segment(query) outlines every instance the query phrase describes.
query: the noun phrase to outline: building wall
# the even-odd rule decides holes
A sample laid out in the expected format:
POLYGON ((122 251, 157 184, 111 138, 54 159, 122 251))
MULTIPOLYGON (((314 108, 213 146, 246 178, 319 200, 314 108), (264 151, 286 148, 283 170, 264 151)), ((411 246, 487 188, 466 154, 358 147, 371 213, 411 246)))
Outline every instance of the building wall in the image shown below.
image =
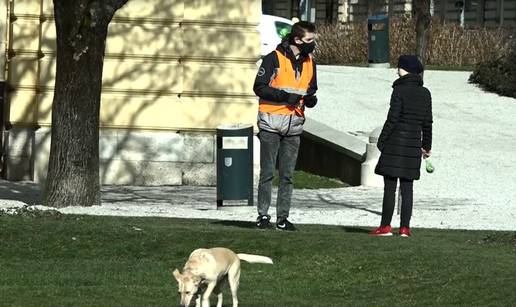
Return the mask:
MULTIPOLYGON (((260 2, 232 0, 130 0, 115 16, 109 27, 104 65, 101 104, 101 170, 104 183, 147 183, 178 184, 183 183, 214 184, 215 127, 223 123, 255 123, 257 103, 252 89, 260 47, 260 39, 256 28, 260 19, 260 2), (155 176, 149 171, 155 168, 155 176)), ((8 178, 42 180, 45 176, 50 141, 51 113, 54 86, 56 51, 52 0, 13 0, 10 8, 7 77, 10 88, 6 109, 9 130, 5 131, 6 173, 8 178)))
POLYGON ((262 12, 265 14, 278 16, 290 19, 295 16, 297 16, 297 11, 294 9, 297 8, 297 3, 292 3, 297 1, 287 0, 262 0, 262 12))
MULTIPOLYGON (((500 25, 501 15, 499 14, 503 13, 503 24, 510 26, 516 26, 516 0, 462 0, 465 4, 465 15, 464 17, 466 25, 479 25, 496 26, 500 25)), ((342 7, 348 6, 348 19, 343 19, 344 22, 360 19, 364 19, 370 14, 376 12, 382 14, 389 14, 389 4, 392 8, 391 16, 410 16, 412 12, 412 4, 413 0, 340 0, 342 7)), ((457 0, 431 0, 431 11, 435 17, 439 18, 444 22, 460 22, 460 17, 461 9, 456 6, 457 0)))
POLYGON ((392 17, 395 16, 410 16, 412 8, 412 0, 340 0, 340 22, 350 22, 366 20, 369 16, 379 14, 388 15, 392 17), (388 12, 390 8, 392 12, 388 12))
MULTIPOLYGON (((262 0, 262 12, 266 14, 278 16, 290 19, 294 17, 301 18, 304 12, 301 12, 299 6, 299 0, 262 0)), ((325 22, 336 22, 338 19, 338 9, 340 0, 307 0, 309 3, 309 7, 315 9, 315 15, 310 17, 310 21, 315 20, 316 23, 325 22)))
MULTIPOLYGON (((310 7, 315 9, 315 16, 313 17, 316 23, 331 22, 348 22, 364 20, 371 14, 388 14, 389 0, 308 0, 310 7)), ((293 17, 301 17, 302 13, 299 9, 299 0, 262 0, 262 8, 264 13, 284 17, 290 19, 293 17)), ((393 14, 399 15, 403 15, 411 11, 411 6, 412 0, 392 0, 392 8, 393 14)))
MULTIPOLYGON (((516 0, 464 0, 465 6, 464 22, 466 26, 473 25, 499 26, 502 19, 502 25, 516 27, 516 0)), ((459 22, 460 18, 461 9, 455 6, 456 0, 434 0, 434 15, 445 22, 459 22)))
MULTIPOLYGON (((501 14, 504 16, 502 24, 506 26, 516 26, 516 0, 463 0, 465 4, 465 13, 464 20, 466 26, 484 25, 489 26, 500 26, 501 14)), ((365 20, 370 14, 388 14, 391 16, 411 16, 413 0, 339 0, 339 21, 345 22, 365 20), (391 6, 392 12, 388 11, 391 6)), ((443 22, 453 22, 458 23, 460 20, 461 9, 456 6, 457 0, 433 0, 431 3, 433 15, 443 22)))

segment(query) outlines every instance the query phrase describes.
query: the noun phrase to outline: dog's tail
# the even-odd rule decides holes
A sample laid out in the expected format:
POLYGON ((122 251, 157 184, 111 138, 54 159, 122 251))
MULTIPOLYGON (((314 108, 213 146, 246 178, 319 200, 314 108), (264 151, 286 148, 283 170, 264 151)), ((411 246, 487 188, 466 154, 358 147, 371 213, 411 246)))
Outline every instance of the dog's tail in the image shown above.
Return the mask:
POLYGON ((238 255, 237 253, 238 258, 244 261, 251 263, 256 263, 273 264, 273 262, 271 258, 264 256, 248 254, 239 253, 238 255))

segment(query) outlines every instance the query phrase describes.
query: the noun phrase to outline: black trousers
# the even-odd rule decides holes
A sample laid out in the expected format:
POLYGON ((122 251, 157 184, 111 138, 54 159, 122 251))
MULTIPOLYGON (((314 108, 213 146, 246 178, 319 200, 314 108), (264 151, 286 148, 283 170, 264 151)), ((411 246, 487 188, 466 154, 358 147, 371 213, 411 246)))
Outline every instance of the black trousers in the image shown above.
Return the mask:
MULTIPOLYGON (((394 211, 395 203, 395 194, 397 186, 398 178, 386 176, 384 176, 384 191, 382 211, 382 215, 381 226, 391 225, 392 216, 394 211)), ((401 203, 401 220, 400 227, 410 227, 410 221, 412 212, 413 204, 413 180, 399 178, 400 184, 402 202, 401 203)))

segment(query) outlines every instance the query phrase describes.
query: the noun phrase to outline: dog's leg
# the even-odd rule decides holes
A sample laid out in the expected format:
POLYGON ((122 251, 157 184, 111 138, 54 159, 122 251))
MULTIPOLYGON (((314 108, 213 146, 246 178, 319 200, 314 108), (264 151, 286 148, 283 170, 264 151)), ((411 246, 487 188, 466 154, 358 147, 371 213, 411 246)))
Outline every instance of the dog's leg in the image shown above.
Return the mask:
POLYGON ((219 286, 220 285, 217 285, 214 290, 213 292, 216 296, 217 294, 217 307, 222 307, 223 299, 223 295, 221 290, 219 286))
POLYGON ((223 299, 223 294, 221 293, 220 292, 217 296, 217 307, 222 307, 223 299))
POLYGON ((212 282, 211 282, 208 284, 206 289, 202 296, 202 307, 210 307, 210 304, 209 299, 217 283, 216 281, 212 282))
POLYGON ((201 295, 198 295, 196 299, 196 305, 194 306, 198 307, 202 307, 201 304, 201 295))
POLYGON ((214 289, 213 293, 217 295, 217 307, 222 307, 223 299, 222 289, 227 279, 227 277, 224 278, 218 281, 216 286, 214 289))
POLYGON ((238 307, 238 302, 237 293, 239 285, 240 271, 240 265, 234 265, 229 269, 228 274, 228 280, 230 287, 232 295, 233 305, 233 307, 238 307))

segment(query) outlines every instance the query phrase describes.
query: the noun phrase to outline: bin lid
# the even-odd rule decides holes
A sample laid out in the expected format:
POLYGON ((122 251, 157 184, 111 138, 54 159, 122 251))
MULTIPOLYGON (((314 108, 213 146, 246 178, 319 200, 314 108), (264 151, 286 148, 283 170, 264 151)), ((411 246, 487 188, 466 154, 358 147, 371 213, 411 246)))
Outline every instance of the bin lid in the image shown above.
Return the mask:
POLYGON ((381 14, 379 15, 373 15, 369 17, 368 16, 368 21, 382 21, 388 19, 388 15, 381 14))
POLYGON ((217 127, 218 130, 238 130, 253 127, 253 125, 252 124, 242 123, 225 123, 227 124, 222 124, 218 126, 217 127))

